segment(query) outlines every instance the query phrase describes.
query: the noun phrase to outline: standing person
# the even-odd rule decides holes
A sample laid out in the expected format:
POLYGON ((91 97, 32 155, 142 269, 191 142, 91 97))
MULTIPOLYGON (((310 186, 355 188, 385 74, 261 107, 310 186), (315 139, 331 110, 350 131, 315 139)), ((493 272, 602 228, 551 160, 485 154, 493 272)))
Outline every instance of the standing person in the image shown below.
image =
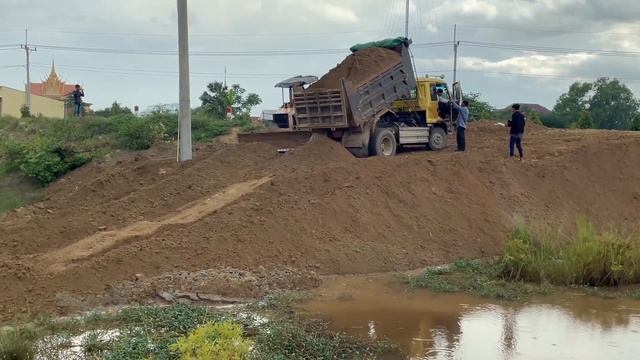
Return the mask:
POLYGON ((458 110, 458 113, 456 123, 457 128, 456 129, 457 151, 464 152, 466 149, 466 130, 467 124, 469 117, 468 101, 464 100, 462 103, 462 107, 455 102, 452 102, 453 107, 458 110))
POLYGON ((82 106, 82 97, 84 97, 85 96, 84 91, 80 85, 76 83, 75 87, 75 91, 72 92, 74 103, 74 114, 77 118, 81 116, 82 106))
POLYGON ((522 160, 523 158, 523 154, 522 141, 524 133, 525 125, 525 117, 520 111, 520 104, 512 104, 512 118, 507 124, 510 128, 510 140, 509 144, 510 154, 510 158, 514 158, 514 146, 518 146, 517 147, 519 154, 519 159, 522 160))

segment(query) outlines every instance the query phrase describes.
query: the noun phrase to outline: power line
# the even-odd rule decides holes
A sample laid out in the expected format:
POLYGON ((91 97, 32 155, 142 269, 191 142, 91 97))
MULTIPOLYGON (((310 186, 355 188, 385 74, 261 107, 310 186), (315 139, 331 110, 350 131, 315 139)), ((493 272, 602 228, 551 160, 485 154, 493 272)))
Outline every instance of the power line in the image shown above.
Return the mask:
MULTIPOLYGON (((298 56, 343 54, 349 50, 346 49, 332 48, 334 49, 309 49, 287 50, 262 50, 240 51, 191 51, 190 56, 231 57, 239 57, 280 56, 298 56)), ((33 46, 43 49, 62 51, 66 51, 92 53, 103 53, 125 55, 144 55, 173 56, 178 53, 174 50, 148 50, 128 49, 106 48, 94 48, 37 44, 33 46)), ((445 46, 449 44, 446 42, 438 42, 434 43, 416 43, 412 47, 421 48, 445 46)))
POLYGON ((487 29, 502 30, 513 31, 534 32, 557 33, 584 34, 595 35, 595 34, 610 35, 620 35, 624 36, 633 35, 640 35, 640 33, 630 32, 621 32, 599 31, 582 31, 578 30, 558 29, 527 28, 521 27, 496 26, 490 25, 458 25, 464 28, 487 29))
MULTIPOLYGON (((465 68, 467 69, 458 69, 458 71, 465 72, 470 72, 484 74, 496 75, 515 76, 520 77, 543 78, 562 80, 571 80, 587 78, 599 78, 604 76, 602 75, 597 75, 591 76, 587 75, 567 74, 551 74, 529 73, 504 72, 502 71, 491 71, 487 70, 471 69, 465 68)), ((434 74, 441 73, 452 73, 453 69, 448 69, 446 70, 418 70, 418 73, 434 74)), ((626 81, 624 82, 640 82, 640 79, 628 78, 610 75, 605 77, 613 78, 626 81)))
MULTIPOLYGON (((337 35, 348 34, 371 33, 377 33, 389 29, 373 29, 369 30, 355 30, 343 31, 321 32, 291 32, 269 33, 198 33, 190 34, 190 37, 280 37, 303 36, 337 35)), ((101 32, 79 31, 56 30, 30 29, 31 32, 46 33, 75 34, 78 35, 105 36, 126 36, 149 37, 177 37, 177 34, 167 33, 150 33, 128 32, 101 32)))
POLYGON ((629 51, 613 50, 597 49, 575 48, 553 47, 531 45, 513 44, 493 43, 489 42, 461 41, 465 46, 474 47, 496 49, 528 51, 555 53, 565 54, 580 53, 584 53, 592 55, 623 57, 640 57, 640 51, 629 51))
POLYGON ((8 65, 6 66, 0 66, 0 69, 4 69, 17 68, 24 68, 24 65, 8 65))

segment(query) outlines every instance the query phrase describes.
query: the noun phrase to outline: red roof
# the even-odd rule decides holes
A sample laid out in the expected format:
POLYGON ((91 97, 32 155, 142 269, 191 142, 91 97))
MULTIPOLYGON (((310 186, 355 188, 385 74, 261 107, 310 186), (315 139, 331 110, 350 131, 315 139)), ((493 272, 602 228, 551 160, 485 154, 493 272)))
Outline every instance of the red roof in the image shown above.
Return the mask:
POLYGON ((48 89, 46 83, 31 83, 31 93, 35 95, 44 96, 56 96, 58 93, 60 97, 64 97, 69 94, 75 90, 75 85, 61 84, 55 89, 48 89), (51 93, 56 93, 54 94, 51 93))

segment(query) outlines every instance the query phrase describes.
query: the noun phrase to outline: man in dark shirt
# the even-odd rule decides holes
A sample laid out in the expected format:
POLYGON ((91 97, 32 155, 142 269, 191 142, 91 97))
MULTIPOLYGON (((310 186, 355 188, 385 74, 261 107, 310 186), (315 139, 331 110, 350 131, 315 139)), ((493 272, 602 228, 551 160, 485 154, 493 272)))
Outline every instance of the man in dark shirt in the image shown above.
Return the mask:
POLYGON ((77 118, 81 116, 82 104, 82 97, 85 97, 84 92, 80 85, 75 85, 75 91, 72 92, 72 94, 74 102, 74 114, 77 118))
POLYGON ((517 146, 518 151, 520 160, 524 159, 523 158, 523 154, 522 141, 524 133, 525 125, 525 119, 524 115, 520 111, 520 104, 512 104, 512 117, 510 121, 508 121, 508 125, 510 128, 510 140, 509 144, 510 154, 510 158, 514 158, 514 146, 517 146))

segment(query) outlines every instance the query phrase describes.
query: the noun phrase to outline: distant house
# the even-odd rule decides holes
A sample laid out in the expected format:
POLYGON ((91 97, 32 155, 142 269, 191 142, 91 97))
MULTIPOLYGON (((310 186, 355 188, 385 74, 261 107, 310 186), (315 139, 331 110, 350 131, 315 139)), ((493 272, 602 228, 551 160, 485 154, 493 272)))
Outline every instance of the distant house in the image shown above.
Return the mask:
MULTIPOLYGON (((53 99, 62 101, 66 103, 69 96, 75 89, 75 84, 68 84, 58 76, 55 68, 55 64, 53 61, 50 72, 46 79, 39 83, 31 83, 31 94, 46 97, 53 99)), ((87 113, 91 112, 90 105, 92 104, 84 103, 84 112, 87 113)), ((65 111, 66 116, 73 113, 73 107, 68 107, 65 111)))
MULTIPOLYGON (((26 101, 26 92, 7 87, 0 86, 0 116, 10 116, 20 118, 21 116, 21 109, 24 105, 26 101)), ((31 106, 30 113, 34 116, 42 116, 52 118, 64 118, 64 102, 59 100, 31 94, 31 106)))

